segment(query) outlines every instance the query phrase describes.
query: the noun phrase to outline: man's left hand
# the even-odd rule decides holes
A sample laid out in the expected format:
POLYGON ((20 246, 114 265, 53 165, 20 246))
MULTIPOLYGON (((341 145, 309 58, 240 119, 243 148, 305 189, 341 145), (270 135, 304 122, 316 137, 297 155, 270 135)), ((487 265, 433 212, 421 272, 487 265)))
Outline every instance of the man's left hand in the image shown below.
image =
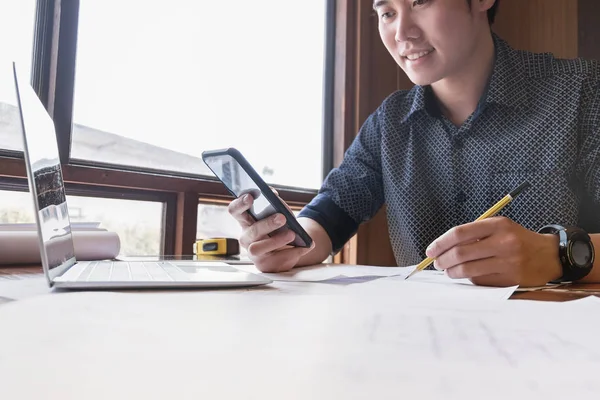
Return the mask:
POLYGON ((427 256, 435 258, 434 265, 437 270, 445 270, 450 278, 467 278, 475 284, 490 286, 541 286, 561 276, 562 270, 558 256, 558 238, 554 235, 533 232, 505 217, 494 217, 452 228, 433 242, 426 251, 427 256))

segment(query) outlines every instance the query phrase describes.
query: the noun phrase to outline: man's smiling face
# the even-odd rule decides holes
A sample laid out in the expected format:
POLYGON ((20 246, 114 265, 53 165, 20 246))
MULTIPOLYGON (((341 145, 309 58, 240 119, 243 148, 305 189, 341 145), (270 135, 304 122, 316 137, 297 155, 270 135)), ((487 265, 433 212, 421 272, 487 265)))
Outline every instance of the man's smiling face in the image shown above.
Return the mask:
POLYGON ((478 38, 483 29, 489 29, 489 25, 480 18, 483 4, 490 1, 473 1, 471 8, 466 0, 374 0, 373 7, 377 15, 380 35, 384 44, 392 56, 413 83, 420 85, 428 85, 457 73, 474 54, 478 38))

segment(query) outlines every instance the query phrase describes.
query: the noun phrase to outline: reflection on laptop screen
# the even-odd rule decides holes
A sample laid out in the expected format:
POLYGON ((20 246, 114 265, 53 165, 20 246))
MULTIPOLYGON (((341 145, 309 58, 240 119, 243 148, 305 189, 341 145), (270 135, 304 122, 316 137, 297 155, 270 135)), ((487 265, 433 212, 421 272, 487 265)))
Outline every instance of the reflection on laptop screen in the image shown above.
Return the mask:
POLYGON ((16 66, 14 69, 18 103, 21 115, 24 143, 25 160, 29 179, 29 188, 33 195, 42 259, 46 266, 51 269, 61 266, 67 267, 74 263, 74 249, 62 174, 54 125, 52 120, 27 80, 19 75, 16 66))

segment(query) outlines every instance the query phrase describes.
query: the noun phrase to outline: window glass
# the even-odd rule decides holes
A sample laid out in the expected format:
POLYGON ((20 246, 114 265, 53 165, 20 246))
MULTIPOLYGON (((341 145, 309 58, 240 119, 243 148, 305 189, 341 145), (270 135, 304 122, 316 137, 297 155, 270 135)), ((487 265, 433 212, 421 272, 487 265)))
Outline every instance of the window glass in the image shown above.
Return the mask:
MULTIPOLYGON (((105 229, 118 234, 120 243, 120 256, 143 255, 159 255, 161 250, 162 232, 163 203, 155 202, 76 196, 66 196, 71 224, 76 229, 84 229, 88 227, 105 229)), ((5 224, 22 223, 35 224, 33 203, 29 192, 0 191, 0 222, 5 224)), ((36 229, 34 224, 31 229, 36 229)))
POLYGON ((23 151, 23 144, 21 134, 21 127, 17 105, 12 63, 16 62, 20 72, 27 76, 31 76, 31 66, 36 0, 0 0, 0 39, 0 150, 23 151))
POLYGON ((82 0, 80 7, 75 94, 72 157, 76 159, 213 176, 201 159, 202 150, 230 147, 237 147, 269 183, 317 189, 322 181, 322 144, 325 30, 325 1, 279 2, 236 0, 225 2, 174 0, 167 2, 151 2, 139 0, 82 0))

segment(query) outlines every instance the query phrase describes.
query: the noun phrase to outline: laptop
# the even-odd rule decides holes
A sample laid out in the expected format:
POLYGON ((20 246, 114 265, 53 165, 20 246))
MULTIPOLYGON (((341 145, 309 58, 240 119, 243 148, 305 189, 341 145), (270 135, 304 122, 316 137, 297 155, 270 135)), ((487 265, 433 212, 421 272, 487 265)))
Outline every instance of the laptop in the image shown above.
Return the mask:
POLYGON ((74 252, 72 232, 59 156, 54 123, 24 75, 19 75, 16 63, 13 63, 14 78, 22 128, 25 161, 30 192, 33 197, 34 210, 43 270, 50 287, 73 289, 174 288, 215 288, 251 286, 270 284, 272 280, 262 275, 240 270, 225 262, 213 262, 193 260, 171 260, 154 257, 138 261, 101 260, 97 261, 77 261, 74 252))

